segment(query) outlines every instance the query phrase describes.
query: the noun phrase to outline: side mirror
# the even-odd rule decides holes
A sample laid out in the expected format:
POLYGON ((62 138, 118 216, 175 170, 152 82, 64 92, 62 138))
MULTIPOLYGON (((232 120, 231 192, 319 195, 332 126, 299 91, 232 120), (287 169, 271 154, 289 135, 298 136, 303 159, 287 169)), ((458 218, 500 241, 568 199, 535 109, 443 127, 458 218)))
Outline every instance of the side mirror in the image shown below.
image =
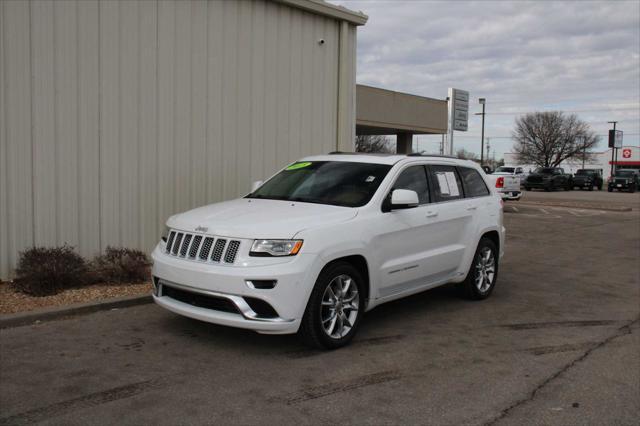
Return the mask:
POLYGON ((397 189, 392 191, 391 198, 391 209, 405 209, 415 207, 419 205, 419 201, 417 193, 415 191, 403 189, 397 189))
POLYGON ((264 181, 260 180, 252 183, 251 188, 251 192, 253 192, 257 190, 261 185, 262 187, 263 182, 264 181))

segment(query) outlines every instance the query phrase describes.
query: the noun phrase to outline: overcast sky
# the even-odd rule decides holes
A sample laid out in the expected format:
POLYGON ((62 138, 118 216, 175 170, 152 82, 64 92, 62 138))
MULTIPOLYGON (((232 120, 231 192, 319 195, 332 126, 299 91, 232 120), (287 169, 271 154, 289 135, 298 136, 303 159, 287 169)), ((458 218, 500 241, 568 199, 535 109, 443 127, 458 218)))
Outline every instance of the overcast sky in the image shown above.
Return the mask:
MULTIPOLYGON (((448 86, 470 91, 470 113, 479 112, 478 97, 488 98, 485 133, 499 158, 511 148, 510 136, 517 113, 532 111, 559 110, 574 112, 604 136, 610 126, 606 121, 619 120, 618 128, 624 131, 625 145, 640 145, 640 1, 477 1, 407 1, 331 0, 335 4, 339 4, 354 10, 360 10, 369 16, 368 24, 358 29, 358 83, 436 98, 446 98, 448 86)), ((469 132, 456 132, 454 140, 456 146, 479 152, 481 120, 479 116, 470 115, 469 132)), ((419 150, 437 151, 439 138, 420 136, 418 140, 419 150)), ((600 146, 606 150, 606 140, 603 136, 600 146)))

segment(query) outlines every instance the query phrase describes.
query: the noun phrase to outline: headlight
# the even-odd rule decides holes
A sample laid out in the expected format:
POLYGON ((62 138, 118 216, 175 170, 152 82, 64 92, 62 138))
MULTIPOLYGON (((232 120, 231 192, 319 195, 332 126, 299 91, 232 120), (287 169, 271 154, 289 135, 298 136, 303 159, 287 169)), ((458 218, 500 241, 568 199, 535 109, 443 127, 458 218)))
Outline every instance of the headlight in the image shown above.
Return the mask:
POLYGON ((297 254, 301 249, 303 241, 301 240, 254 240, 250 253, 250 256, 259 257, 282 256, 292 256, 297 254))
POLYGON ((168 235, 170 231, 170 228, 165 225, 164 228, 164 229, 161 235, 161 240, 166 243, 167 241, 168 235))

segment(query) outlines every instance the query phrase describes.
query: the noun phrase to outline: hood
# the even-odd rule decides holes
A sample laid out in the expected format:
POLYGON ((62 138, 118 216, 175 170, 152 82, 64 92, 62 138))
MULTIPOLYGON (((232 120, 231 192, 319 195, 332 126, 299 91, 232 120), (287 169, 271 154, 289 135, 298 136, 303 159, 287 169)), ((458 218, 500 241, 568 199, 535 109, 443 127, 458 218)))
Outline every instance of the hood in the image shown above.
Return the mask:
POLYGON ((286 239, 294 237, 297 233, 305 229, 349 220, 357 216, 357 209, 346 207, 287 201, 259 199, 247 199, 243 198, 209 205, 185 212, 171 217, 167 222, 167 226, 178 229, 234 238, 261 239, 286 239))

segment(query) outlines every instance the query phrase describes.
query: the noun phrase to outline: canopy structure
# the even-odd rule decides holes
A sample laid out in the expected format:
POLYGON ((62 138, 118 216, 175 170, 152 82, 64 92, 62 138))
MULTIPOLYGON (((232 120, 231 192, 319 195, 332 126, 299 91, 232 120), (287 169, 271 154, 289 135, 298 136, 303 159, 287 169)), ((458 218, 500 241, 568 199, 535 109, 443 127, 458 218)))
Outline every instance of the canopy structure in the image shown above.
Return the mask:
POLYGON ((447 134, 447 101, 398 92, 362 85, 356 85, 356 135, 397 135, 397 153, 410 153, 413 134, 447 134))

